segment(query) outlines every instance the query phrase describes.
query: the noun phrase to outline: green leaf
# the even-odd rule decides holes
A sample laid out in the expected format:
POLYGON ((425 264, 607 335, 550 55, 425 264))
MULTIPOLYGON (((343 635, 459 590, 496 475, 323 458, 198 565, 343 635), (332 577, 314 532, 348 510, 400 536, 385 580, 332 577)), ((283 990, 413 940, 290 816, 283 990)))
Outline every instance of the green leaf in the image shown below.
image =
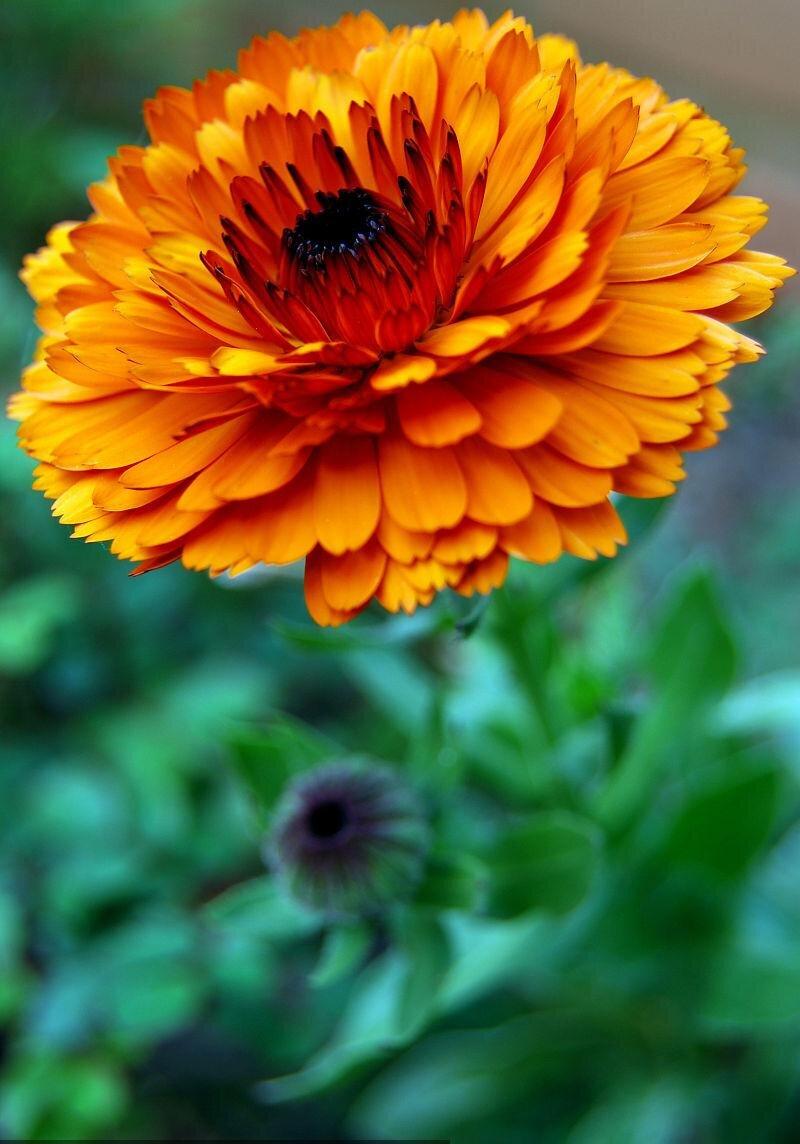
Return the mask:
POLYGON ((365 1060, 375 1060, 395 1043, 395 1026, 398 994, 405 974, 406 964, 398 951, 391 949, 368 964, 355 980, 341 1019, 330 1041, 297 1072, 263 1082, 259 1087, 260 1094, 268 1101, 296 1100, 326 1088, 365 1060))
POLYGON ((123 967, 116 967, 104 983, 101 997, 105 1019, 109 1024, 118 1043, 133 1048, 150 1045, 173 1031, 191 1023, 200 1012, 207 996, 207 987, 204 979, 191 965, 143 958, 123 967))
POLYGON ((407 957, 407 967, 397 998, 395 1033, 398 1040, 404 1042, 415 1037, 429 1022, 450 963, 450 945, 446 932, 437 918, 421 914, 410 913, 406 915, 401 926, 400 943, 407 957))
POLYGON ((0 1023, 6 1024, 19 1012, 36 986, 33 976, 25 969, 15 969, 10 972, 6 971, 0 975, 0 1023))
POLYGON ((491 915, 503 918, 512 918, 529 911, 540 910, 559 915, 569 912, 582 901, 590 889, 597 867, 599 852, 599 835, 592 824, 571 814, 555 811, 535 815, 525 822, 507 830, 488 858, 490 880, 488 910, 491 915))
POLYGON ((701 1021, 710 1032, 728 1038, 732 1035, 751 1034, 776 1026, 795 1027, 800 1016, 800 963, 795 945, 782 958, 758 949, 729 950, 710 970, 708 995, 700 1010, 701 1021))
POLYGON ((357 969, 363 962, 373 940, 373 933, 366 925, 359 923, 347 924, 343 923, 329 930, 324 939, 318 962, 310 977, 311 984, 321 988, 337 982, 357 969))
POLYGON ((24 675, 37 669, 45 661, 51 650, 59 627, 70 618, 75 609, 77 598, 75 583, 64 577, 48 575, 33 577, 8 589, 0 598, 0 672, 15 675, 24 675))
POLYGON ((0 976, 13 970, 21 958, 24 947, 24 941, 25 937, 22 911, 14 897, 4 889, 0 887, 0 976))
POLYGON ((609 829, 620 830, 635 818, 668 765, 682 758, 685 748, 694 746, 700 739, 700 731, 711 707, 732 683, 737 665, 736 648, 712 579, 707 571, 701 568, 693 570, 674 590, 668 601, 647 658, 655 692, 633 729, 627 748, 597 801, 597 812, 609 829))
POLYGON ((531 590, 523 591, 513 581, 496 593, 491 618, 495 630, 528 702, 530 712, 536 719, 538 735, 542 746, 550 745, 557 738, 558 728, 554 710, 552 687, 559 649, 556 630, 548 609, 542 606, 542 601, 534 596, 531 590))
POLYGON ((271 812, 292 775, 343 753, 339 747, 298 720, 276 715, 264 726, 243 726, 228 740, 232 759, 253 798, 261 821, 271 812))
POLYGON ((800 671, 781 671, 751 680, 735 690, 724 700, 716 714, 715 724, 725 734, 751 734, 765 731, 785 734, 795 742, 800 741, 800 671))
POLYGON ((729 763, 725 771, 708 784, 690 795, 680 810, 670 830, 664 849, 665 863, 685 864, 723 878, 735 878, 741 875, 767 842, 777 812, 780 774, 773 766, 737 766, 729 763))
POLYGON ((113 1063, 100 1059, 63 1059, 44 1054, 24 1057, 14 1062, 7 1074, 2 1088, 3 1128, 15 1139, 91 1139, 103 1136, 124 1113, 128 1101, 125 1080, 113 1063))
POLYGON ((616 1088, 602 1093, 599 1100, 586 1115, 582 1116, 570 1133, 569 1144, 637 1144, 642 1141, 652 1144, 672 1144, 676 1141, 691 1139, 695 1132, 698 1102, 701 1097, 698 1087, 682 1077, 673 1077, 666 1075, 654 1081, 649 1080, 638 1088, 626 1079, 616 1088))
POLYGON ((424 664, 401 654, 398 648, 352 651, 342 658, 341 664, 343 669, 378 713, 405 733, 412 734, 427 725, 430 718, 436 687, 435 678, 424 664))
POLYGON ((211 901, 204 907, 203 916, 210 925, 234 930, 239 933, 276 940, 290 940, 306 936, 319 928, 319 919, 292 901, 270 876, 265 876, 237 885, 211 901))
POLYGON ((477 903, 485 873, 482 864, 471 856, 441 852, 431 856, 427 864, 423 879, 414 899, 416 905, 444 910, 472 910, 477 903))
POLYGON ((271 627, 281 639, 305 651, 327 652, 339 656, 352 650, 379 650, 393 645, 400 646, 412 644, 431 635, 438 630, 439 621, 432 610, 422 610, 412 616, 384 617, 376 623, 369 613, 354 620, 344 629, 324 629, 310 622, 302 623, 276 619, 271 622, 271 627))
MULTIPOLYGON (((487 1028, 466 1028, 437 1032, 415 1044, 372 1078, 358 1097, 351 1118, 357 1139, 419 1140, 423 1138, 476 1141, 506 1139, 505 1121, 499 1112, 515 1092, 524 1103, 531 1091, 531 1056, 537 1046, 548 1049, 552 1057, 553 1027, 540 1028, 537 1019, 525 1016, 487 1028), (490 1133, 479 1134, 474 1128, 488 1113, 497 1116, 490 1133)), ((515 1141, 540 1138, 532 1132, 529 1117, 521 1131, 508 1136, 515 1141)), ((563 1137, 548 1135, 548 1139, 560 1141, 563 1137)))
POLYGON ((669 601, 652 645, 649 658, 651 675, 661 694, 662 703, 667 702, 672 709, 672 716, 683 715, 716 699, 723 694, 733 681, 737 662, 736 648, 715 585, 709 572, 703 568, 694 570, 678 587, 669 601))

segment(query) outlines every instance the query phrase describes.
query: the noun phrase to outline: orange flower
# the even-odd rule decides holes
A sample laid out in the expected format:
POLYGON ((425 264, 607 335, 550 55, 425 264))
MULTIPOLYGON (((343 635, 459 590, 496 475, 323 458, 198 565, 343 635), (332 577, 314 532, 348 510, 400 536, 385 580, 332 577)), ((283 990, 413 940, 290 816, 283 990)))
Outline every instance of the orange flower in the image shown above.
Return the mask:
POLYGON ((238 72, 213 72, 190 90, 165 87, 144 108, 151 144, 119 149, 106 180, 90 188, 90 221, 58 225, 23 271, 45 335, 12 408, 24 448, 40 460, 36 482, 79 538, 111 542, 111 551, 147 570, 175 561, 213 574, 305 559, 306 598, 311 615, 323 625, 347 621, 376 597, 387 610, 412 610, 446 585, 467 596, 501 584, 510 555, 547 563, 566 551, 581 557, 611 556, 626 536, 608 494, 664 497, 682 477, 681 453, 713 445, 730 403, 717 386, 736 362, 755 360, 760 347, 727 325, 762 312, 789 271, 780 259, 743 249, 766 220, 763 202, 731 195, 745 168, 725 129, 688 100, 670 101, 654 81, 581 61, 574 43, 554 35, 536 39, 524 20, 507 15, 491 26, 480 11, 462 11, 449 23, 388 31, 373 15, 347 16, 332 28, 258 39, 241 54, 238 72))

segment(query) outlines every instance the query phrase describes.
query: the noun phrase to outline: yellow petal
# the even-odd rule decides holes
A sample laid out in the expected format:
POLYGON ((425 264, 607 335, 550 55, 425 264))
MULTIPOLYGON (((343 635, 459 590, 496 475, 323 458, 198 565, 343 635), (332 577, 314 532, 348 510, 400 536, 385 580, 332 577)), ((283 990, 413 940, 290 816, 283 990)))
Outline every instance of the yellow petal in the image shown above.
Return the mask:
POLYGON ((421 351, 445 358, 465 356, 482 347, 488 342, 503 337, 511 330, 511 324, 503 318, 490 315, 481 315, 435 328, 423 337, 418 344, 421 351))

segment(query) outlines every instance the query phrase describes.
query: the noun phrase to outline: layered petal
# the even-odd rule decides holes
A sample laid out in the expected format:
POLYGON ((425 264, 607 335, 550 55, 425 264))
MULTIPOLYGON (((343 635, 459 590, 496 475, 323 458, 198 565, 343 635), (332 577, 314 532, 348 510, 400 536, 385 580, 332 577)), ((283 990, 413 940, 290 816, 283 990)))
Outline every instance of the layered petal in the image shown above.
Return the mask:
POLYGON ((34 485, 53 501, 54 514, 87 541, 108 541, 114 554, 147 572, 174 561, 215 574, 305 559, 305 601, 318 624, 344 624, 375 600, 391 611, 412 611, 446 588, 468 596, 501 585, 510 556, 544 564, 566 552, 584 559, 613 556, 626 536, 610 496, 668 496, 683 477, 682 454, 715 444, 731 404, 719 387, 736 363, 757 360, 762 348, 730 326, 763 312, 790 271, 780 258, 745 249, 766 220, 762 201, 733 193, 744 173, 743 156, 724 128, 690 100, 670 100, 656 82, 604 64, 583 64, 575 44, 560 36, 536 37, 526 21, 508 12, 492 24, 477 10, 462 10, 451 21, 389 30, 371 13, 344 17, 331 27, 257 39, 240 54, 237 71, 215 71, 188 90, 164 86, 144 107, 149 143, 119 148, 105 180, 90 187, 91 217, 55 226, 22 271, 43 335, 8 410, 20 423, 20 444, 39 461, 34 485))

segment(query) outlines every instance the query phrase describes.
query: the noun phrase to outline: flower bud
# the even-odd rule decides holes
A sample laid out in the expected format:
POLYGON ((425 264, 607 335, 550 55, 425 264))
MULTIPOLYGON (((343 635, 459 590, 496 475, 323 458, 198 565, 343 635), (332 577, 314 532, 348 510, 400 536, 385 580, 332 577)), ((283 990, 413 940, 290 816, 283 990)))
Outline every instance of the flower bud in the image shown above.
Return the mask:
POLYGON ((300 776, 289 785, 277 810, 267 847, 280 875, 294 897, 316 908, 330 912, 371 913, 390 901, 410 895, 419 880, 427 850, 428 830, 420 801, 399 773, 384 765, 349 761, 326 764, 300 776))

